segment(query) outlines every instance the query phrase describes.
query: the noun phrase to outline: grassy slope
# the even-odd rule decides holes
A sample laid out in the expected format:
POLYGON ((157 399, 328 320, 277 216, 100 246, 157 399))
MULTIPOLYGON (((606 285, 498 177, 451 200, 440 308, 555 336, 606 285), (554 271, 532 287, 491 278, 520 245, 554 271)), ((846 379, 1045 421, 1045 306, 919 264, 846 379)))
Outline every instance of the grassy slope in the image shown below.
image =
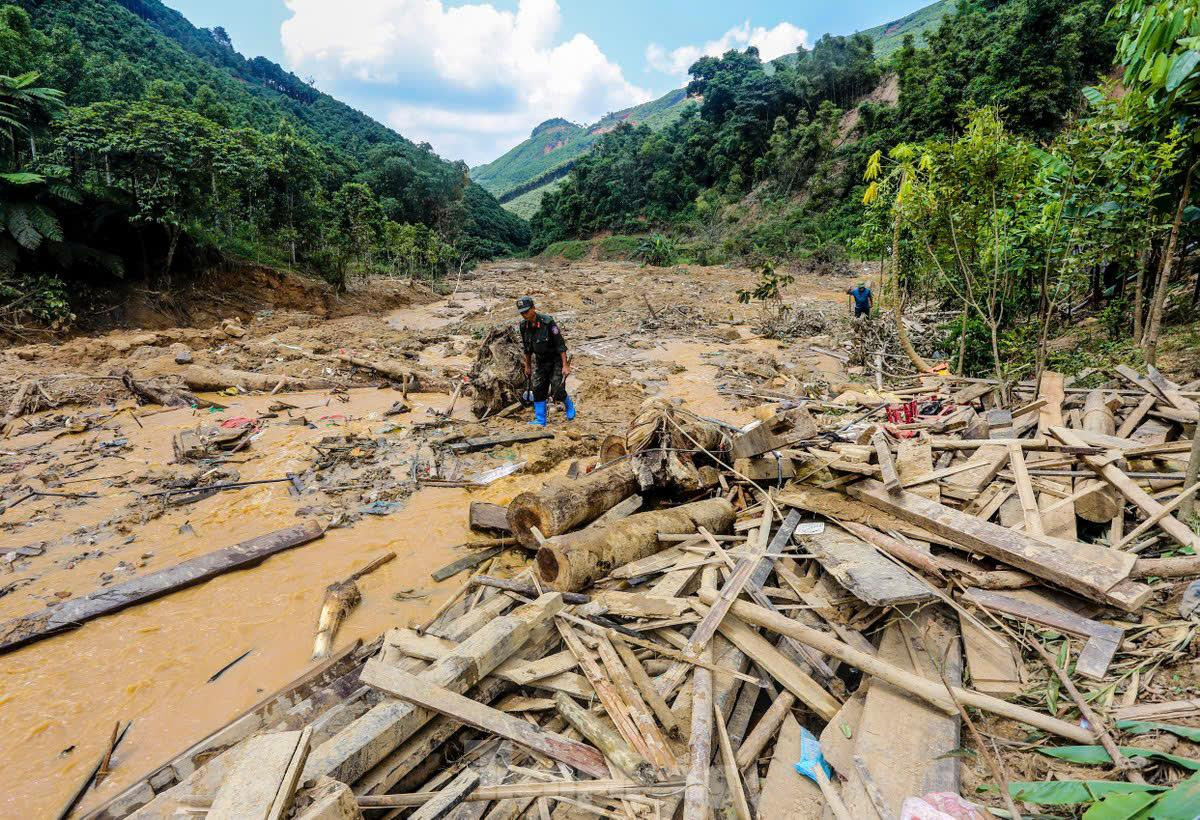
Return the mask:
MULTIPOLYGON (((646 124, 655 129, 663 128, 678 116, 686 99, 683 89, 678 89, 654 101, 609 115, 587 129, 564 120, 548 121, 567 124, 542 132, 544 124, 535 129, 530 138, 494 161, 471 170, 471 177, 503 202, 508 209, 525 218, 531 216, 544 194, 558 184, 557 180, 568 171, 574 160, 586 153, 604 131, 623 119, 646 124), (545 184, 529 188, 544 178, 545 184)), ((877 55, 885 58, 900 47, 906 34, 912 34, 920 44, 923 34, 937 25, 941 19, 953 10, 955 0, 939 0, 897 20, 864 31, 874 39, 877 55)))
POLYGON ((522 186, 543 177, 553 178, 557 172, 565 173, 573 161, 587 152, 602 134, 624 121, 634 124, 647 124, 656 129, 664 127, 676 118, 686 101, 684 89, 677 89, 658 99, 607 115, 596 123, 585 128, 560 119, 547 121, 534 129, 529 138, 496 160, 471 170, 471 178, 503 201, 509 193, 522 186))
POLYGON ((943 18, 952 12, 955 6, 954 0, 939 0, 899 19, 864 31, 868 35, 875 41, 875 52, 879 58, 886 58, 901 47, 905 34, 913 34, 919 47, 922 43, 924 34, 937 26, 943 18))

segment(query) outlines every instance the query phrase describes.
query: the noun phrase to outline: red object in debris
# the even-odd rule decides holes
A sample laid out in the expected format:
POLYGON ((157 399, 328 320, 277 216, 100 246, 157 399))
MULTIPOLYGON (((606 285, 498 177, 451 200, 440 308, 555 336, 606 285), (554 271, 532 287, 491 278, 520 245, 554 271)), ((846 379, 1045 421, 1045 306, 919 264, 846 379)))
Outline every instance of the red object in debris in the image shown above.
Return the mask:
POLYGON ((340 414, 333 414, 329 415, 321 416, 319 420, 328 420, 347 421, 348 419, 346 415, 340 414))
POLYGON ((244 417, 237 417, 224 420, 220 423, 220 427, 227 429, 241 428, 246 427, 253 427, 259 425, 257 420, 244 417))

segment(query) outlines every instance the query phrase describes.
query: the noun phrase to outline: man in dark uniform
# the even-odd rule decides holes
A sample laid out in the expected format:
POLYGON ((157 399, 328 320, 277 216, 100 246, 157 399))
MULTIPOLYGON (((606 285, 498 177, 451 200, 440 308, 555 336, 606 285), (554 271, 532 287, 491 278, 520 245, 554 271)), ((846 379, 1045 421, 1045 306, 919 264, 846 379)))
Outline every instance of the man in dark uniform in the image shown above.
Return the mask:
POLYGON ((527 378, 531 379, 535 413, 535 420, 529 424, 545 427, 547 423, 547 400, 551 399, 564 403, 567 421, 576 418, 576 409, 565 388, 565 380, 570 372, 566 343, 558 326, 553 317, 537 312, 532 297, 525 296, 518 299, 517 306, 522 318, 520 329, 524 354, 524 369, 527 378))

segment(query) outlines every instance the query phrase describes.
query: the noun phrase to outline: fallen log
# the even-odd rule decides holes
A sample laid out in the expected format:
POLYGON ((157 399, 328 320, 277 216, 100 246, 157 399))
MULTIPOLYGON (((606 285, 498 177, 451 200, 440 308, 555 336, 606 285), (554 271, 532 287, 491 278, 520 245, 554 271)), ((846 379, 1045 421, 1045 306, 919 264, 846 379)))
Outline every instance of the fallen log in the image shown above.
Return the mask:
POLYGON ((361 601, 362 597, 356 581, 395 558, 396 552, 388 552, 341 581, 335 582, 327 587, 318 622, 313 651, 312 660, 319 660, 327 656, 331 650, 334 636, 342 621, 361 601))
POLYGON ((654 782, 654 767, 634 751, 624 740, 616 730, 611 728, 598 716, 584 709, 564 694, 560 692, 555 694, 555 704, 559 712, 569 725, 601 751, 605 758, 615 767, 641 784, 648 784, 654 782))
POLYGON ((324 530, 318 522, 311 522, 279 530, 215 551, 133 580, 106 588, 84 597, 72 599, 54 607, 10 620, 0 626, 0 653, 40 640, 53 634, 75 628, 90 620, 201 582, 233 570, 253 565, 278 552, 298 546, 322 537, 324 530))
POLYGON ((603 528, 551 538, 538 550, 536 565, 540 580, 551 588, 562 591, 577 591, 603 576, 613 568, 650 555, 662 549, 658 537, 659 532, 696 531, 700 526, 714 533, 726 533, 732 528, 734 513, 732 505, 724 499, 718 498, 683 505, 670 509, 636 514, 603 528))
MULTIPOLYGON (((1075 491, 1088 491, 1075 500, 1075 509, 1078 516, 1095 523, 1109 523, 1121 510, 1123 505, 1120 501, 1116 492, 1109 484, 1100 478, 1090 477, 1076 479, 1075 491)), ((1083 429, 1088 432, 1109 436, 1114 436, 1116 428, 1113 413, 1104 400, 1102 391, 1094 390, 1086 395, 1083 417, 1083 429)))
MULTIPOLYGON (((955 686, 950 687, 953 699, 944 685, 903 670, 864 652, 857 650, 829 635, 756 605, 739 601, 730 608, 730 614, 754 625, 761 626, 815 648, 891 685, 912 693, 949 714, 958 714, 954 699, 964 705, 1024 723, 1052 734, 1084 744, 1096 744, 1096 734, 1075 724, 1037 711, 968 689, 955 686)), ((701 587, 699 598, 710 605, 717 600, 718 592, 701 587)))
POLYGON ((185 367, 179 375, 189 389, 201 392, 219 392, 231 387, 253 392, 279 392, 275 389, 287 392, 296 392, 310 390, 325 390, 336 386, 333 381, 321 378, 311 379, 302 379, 279 374, 265 374, 226 368, 207 368, 196 365, 185 367))
POLYGON ((528 492, 518 495, 508 506, 508 525, 513 535, 528 549, 538 549, 539 543, 531 531, 535 527, 547 538, 565 533, 576 527, 589 523, 638 490, 638 483, 628 463, 623 462, 608 468, 594 471, 578 479, 561 478, 552 480, 536 493, 528 492))

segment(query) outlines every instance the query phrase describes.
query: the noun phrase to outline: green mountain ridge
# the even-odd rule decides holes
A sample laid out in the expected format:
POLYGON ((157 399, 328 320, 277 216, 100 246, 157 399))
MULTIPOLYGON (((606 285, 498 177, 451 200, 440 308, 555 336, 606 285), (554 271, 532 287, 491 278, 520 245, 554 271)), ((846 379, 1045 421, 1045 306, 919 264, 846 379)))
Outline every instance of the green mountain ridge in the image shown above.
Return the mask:
MULTIPOLYGON (((619 123, 645 124, 657 131, 675 121, 686 107, 695 102, 688 99, 685 89, 676 89, 655 100, 609 114, 590 126, 580 125, 558 117, 546 120, 532 130, 529 138, 495 160, 471 169, 471 178, 499 200, 507 208, 526 219, 535 212, 543 195, 554 187, 571 169, 579 158, 589 152, 600 137, 619 123)), ((901 47, 905 36, 912 35, 920 46, 925 34, 937 26, 954 8, 955 0, 939 0, 898 19, 864 31, 874 42, 877 56, 885 58, 901 47)), ((784 55, 774 62, 787 61, 795 55, 784 55)))

